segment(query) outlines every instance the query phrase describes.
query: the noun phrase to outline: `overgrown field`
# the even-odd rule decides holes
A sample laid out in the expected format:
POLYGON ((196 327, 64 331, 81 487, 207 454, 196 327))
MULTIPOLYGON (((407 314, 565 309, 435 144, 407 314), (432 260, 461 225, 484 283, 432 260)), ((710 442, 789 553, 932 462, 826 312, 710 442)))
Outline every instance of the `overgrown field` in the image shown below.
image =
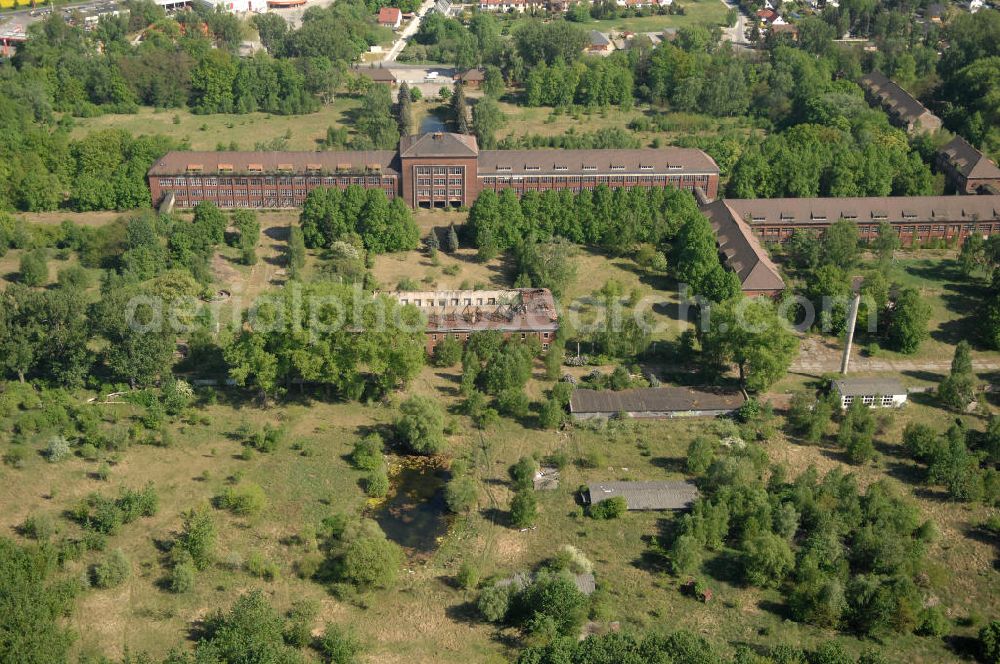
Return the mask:
MULTIPOLYGON (((745 586, 738 573, 740 551, 728 547, 704 560, 699 571, 715 594, 709 603, 698 602, 679 591, 686 578, 670 575, 654 553, 654 541, 672 527, 674 514, 632 512, 606 522, 584 516, 577 489, 590 481, 686 478, 687 447, 697 436, 725 437, 733 427, 708 420, 625 422, 550 430, 539 428, 537 403, 551 386, 539 362, 524 391, 534 404, 525 417, 503 419, 481 431, 460 409, 460 369, 425 368, 404 394, 393 394, 386 403, 343 403, 295 389, 265 409, 239 389, 200 389, 195 405, 160 428, 147 429, 148 412, 136 404, 83 391, 58 395, 60 407, 40 409, 17 399, 31 389, 10 383, 0 395, 0 453, 22 452, 0 468, 0 525, 11 537, 24 538, 29 519, 48 525, 49 537, 84 538, 85 532, 71 514, 92 491, 111 498, 123 490, 154 486, 160 504, 155 515, 128 523, 106 538, 104 551, 121 549, 129 561, 131 575, 120 587, 87 590, 77 598, 71 620, 77 654, 121 657, 127 648, 161 657, 186 640, 201 620, 252 588, 262 588, 278 611, 287 611, 297 599, 315 599, 321 607, 316 623, 350 625, 363 642, 366 662, 507 662, 526 642, 520 632, 484 623, 475 606, 476 592, 462 590, 454 579, 463 563, 475 564, 484 579, 532 569, 569 543, 593 561, 598 585, 587 629, 603 633, 616 621, 624 629, 690 629, 731 654, 741 644, 764 648, 780 642, 809 648, 833 638, 852 654, 878 644, 892 660, 925 663, 955 661, 981 626, 1000 612, 1000 576, 996 574, 997 541, 979 527, 993 510, 981 506, 949 502, 942 489, 921 484, 922 471, 901 446, 903 426, 916 420, 940 429, 956 415, 939 407, 930 396, 916 395, 904 410, 880 421, 874 462, 851 466, 830 435, 815 446, 787 437, 779 416, 761 444, 772 462, 786 464, 792 478, 814 465, 821 475, 836 468, 856 474, 861 489, 885 477, 936 524, 941 536, 928 546, 920 592, 925 602, 941 606, 952 623, 947 639, 899 634, 877 642, 792 621, 782 591, 745 586), (446 408, 449 432, 443 454, 445 465, 461 458, 470 465, 478 495, 469 515, 446 516, 449 530, 432 553, 409 552, 400 581, 391 589, 343 595, 301 575, 316 555, 313 540, 322 520, 336 513, 376 515, 380 503, 366 498, 364 476, 348 459, 355 441, 375 430, 390 434, 400 401, 413 394, 429 396, 446 408), (218 532, 215 563, 198 574, 191 593, 168 592, 168 547, 181 529, 183 512, 201 506, 209 512, 218 532), (509 467, 523 456, 563 459, 559 489, 538 493, 538 517, 533 529, 511 527, 509 467), (63 411, 88 411, 97 428, 124 442, 113 449, 80 449, 56 464, 42 454, 63 411), (210 505, 230 488, 258 484, 266 498, 259 512, 245 517, 210 505), (245 431, 282 430, 276 450, 247 452, 245 431)), ((482 264, 466 249, 432 259, 422 252, 381 255, 374 260, 373 276, 382 289, 408 278, 427 288, 510 285, 509 267, 498 259, 482 264)), ((973 311, 955 305, 953 290, 965 291, 940 257, 901 255, 893 267, 893 278, 919 287, 935 303, 931 349, 950 357, 954 339, 949 330, 973 311)), ((252 294, 283 282, 284 235, 294 213, 261 213, 260 262, 251 268, 236 264, 233 247, 221 247, 211 266, 219 287, 252 294)), ((582 249, 574 258, 578 273, 565 293, 568 300, 590 295, 610 279, 672 302, 676 298, 662 277, 652 277, 629 260, 582 249)), ((415 216, 422 234, 464 222, 464 212, 422 211, 415 216)), ((67 565, 65 576, 83 575, 107 554, 91 550, 67 565)), ((305 278, 323 270, 323 256, 310 251, 305 278)), ((20 250, 11 250, 0 265, 4 275, 15 272, 20 250)), ((779 392, 809 385, 808 378, 792 376, 774 389, 779 392)), ((985 428, 983 414, 961 417, 972 430, 985 428)), ((652 311, 666 322, 676 322, 669 306, 652 311)), ((399 464, 398 450, 390 446, 390 467, 399 464)), ((66 262, 53 257, 50 276, 66 262)), ((28 221, 49 224, 59 219, 37 217, 28 221)), ((662 338, 675 339, 681 330, 671 328, 662 338)))

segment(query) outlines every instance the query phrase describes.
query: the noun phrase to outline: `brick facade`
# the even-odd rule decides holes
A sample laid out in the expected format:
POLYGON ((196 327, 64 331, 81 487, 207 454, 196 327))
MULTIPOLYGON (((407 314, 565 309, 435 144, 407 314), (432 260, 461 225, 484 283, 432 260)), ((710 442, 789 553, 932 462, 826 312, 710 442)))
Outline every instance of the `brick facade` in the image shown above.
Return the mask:
POLYGON ((400 196, 411 207, 471 206, 482 189, 513 189, 519 196, 526 191, 565 190, 576 192, 604 185, 611 188, 632 187, 671 187, 691 191, 699 188, 710 201, 718 194, 719 170, 713 159, 700 150, 680 148, 629 150, 534 150, 480 151, 473 136, 443 133, 403 137, 398 151, 338 152, 170 152, 153 165, 148 176, 153 205, 158 206, 170 192, 174 194, 176 207, 188 208, 209 200, 224 208, 296 208, 302 205, 309 191, 318 187, 345 187, 353 185, 384 190, 390 198, 400 196))

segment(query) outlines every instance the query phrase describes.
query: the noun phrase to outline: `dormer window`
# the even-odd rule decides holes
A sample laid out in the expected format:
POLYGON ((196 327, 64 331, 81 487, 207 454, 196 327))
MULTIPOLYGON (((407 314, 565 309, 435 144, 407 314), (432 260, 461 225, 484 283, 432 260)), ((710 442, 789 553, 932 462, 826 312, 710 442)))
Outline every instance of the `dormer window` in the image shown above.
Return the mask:
POLYGON ((217 169, 220 174, 230 174, 233 172, 234 168, 232 164, 218 164, 217 169))
POLYGON ((908 211, 904 210, 902 214, 903 219, 914 219, 918 218, 916 213, 912 211, 908 211))
POLYGON ((277 169, 279 172, 288 173, 292 172, 293 168, 293 165, 288 163, 284 163, 282 164, 278 164, 277 169))
POLYGON ((614 171, 620 171, 625 170, 625 166, 620 164, 612 164, 611 166, 611 170, 614 171))
POLYGON ((248 164, 248 171, 251 173, 263 173, 263 164, 248 164))
POLYGON ((312 163, 306 165, 306 171, 309 173, 319 173, 322 167, 321 164, 312 163))
POLYGON ((509 172, 513 169, 512 168, 511 166, 497 166, 496 169, 499 172, 509 172))
POLYGON ((811 219, 815 221, 826 221, 827 217, 826 214, 822 213, 812 213, 811 215, 811 219))
POLYGON ((554 170, 557 171, 567 171, 568 167, 564 165, 561 165, 558 164, 554 165, 554 170))
POLYGON ((583 171, 596 171, 597 167, 593 165, 584 165, 582 168, 583 171))
POLYGON ((653 166, 651 165, 644 165, 640 164, 640 170, 647 171, 653 170, 653 166))
POLYGON ((196 174, 200 174, 203 170, 203 164, 188 164, 186 168, 186 173, 196 174))
POLYGON ((525 171, 540 171, 540 167, 536 165, 525 165, 525 171))
POLYGON ((872 218, 878 220, 887 219, 887 213, 883 211, 874 210, 871 214, 872 218))

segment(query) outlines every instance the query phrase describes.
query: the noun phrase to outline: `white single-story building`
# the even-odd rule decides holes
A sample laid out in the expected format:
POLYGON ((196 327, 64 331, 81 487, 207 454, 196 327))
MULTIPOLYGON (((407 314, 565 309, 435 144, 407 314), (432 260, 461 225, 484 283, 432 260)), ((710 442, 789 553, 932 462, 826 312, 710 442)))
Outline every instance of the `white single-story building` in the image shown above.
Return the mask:
POLYGON ((833 390, 840 398, 841 408, 846 409, 856 400, 861 400, 863 404, 873 408, 896 408, 906 404, 908 391, 898 380, 889 378, 855 377, 841 379, 833 381, 833 390))

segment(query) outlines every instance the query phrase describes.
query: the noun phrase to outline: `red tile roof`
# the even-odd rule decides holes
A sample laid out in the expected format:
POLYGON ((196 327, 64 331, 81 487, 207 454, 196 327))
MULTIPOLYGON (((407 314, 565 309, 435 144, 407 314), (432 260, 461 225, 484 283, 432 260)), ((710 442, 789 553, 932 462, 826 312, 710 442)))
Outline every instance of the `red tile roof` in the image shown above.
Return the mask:
POLYGON ((378 22, 381 24, 395 24, 401 20, 402 15, 400 9, 395 7, 382 7, 378 16, 378 22))

